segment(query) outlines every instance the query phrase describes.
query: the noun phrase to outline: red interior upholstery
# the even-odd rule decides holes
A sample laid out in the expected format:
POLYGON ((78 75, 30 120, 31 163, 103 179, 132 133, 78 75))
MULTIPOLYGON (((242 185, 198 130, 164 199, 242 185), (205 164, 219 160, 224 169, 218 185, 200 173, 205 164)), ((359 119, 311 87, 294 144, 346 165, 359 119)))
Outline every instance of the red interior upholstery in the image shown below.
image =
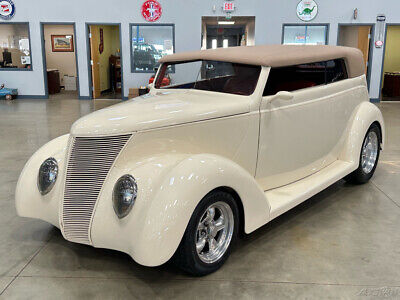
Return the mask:
POLYGON ((280 91, 294 91, 300 89, 316 86, 316 83, 314 82, 303 80, 299 80, 301 81, 292 81, 279 83, 276 88, 276 93, 280 91))

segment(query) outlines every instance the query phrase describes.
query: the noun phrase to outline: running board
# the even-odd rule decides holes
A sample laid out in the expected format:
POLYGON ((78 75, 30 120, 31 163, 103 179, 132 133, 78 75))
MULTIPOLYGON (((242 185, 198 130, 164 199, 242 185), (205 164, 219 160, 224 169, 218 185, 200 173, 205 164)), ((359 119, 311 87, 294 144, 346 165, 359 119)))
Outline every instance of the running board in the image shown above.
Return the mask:
POLYGON ((264 193, 271 206, 270 217, 270 221, 282 214, 318 193, 350 173, 358 167, 353 163, 338 160, 316 173, 296 182, 275 189, 269 190, 264 193))

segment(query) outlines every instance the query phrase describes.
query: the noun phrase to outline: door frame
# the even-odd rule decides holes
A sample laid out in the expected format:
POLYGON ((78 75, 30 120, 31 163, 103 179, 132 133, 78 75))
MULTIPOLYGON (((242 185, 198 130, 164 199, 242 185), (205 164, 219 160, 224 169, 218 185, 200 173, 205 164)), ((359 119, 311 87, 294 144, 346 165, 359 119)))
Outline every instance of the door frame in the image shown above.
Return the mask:
POLYGON ((91 59, 89 34, 90 32, 90 26, 102 26, 100 25, 109 26, 118 26, 119 28, 120 47, 121 71, 121 100, 127 100, 127 99, 124 95, 124 82, 123 61, 122 38, 122 32, 121 23, 96 22, 86 22, 85 24, 85 28, 87 55, 88 78, 89 82, 88 81, 89 89, 89 99, 92 100, 93 98, 93 84, 92 80, 91 59))
POLYGON ((379 96, 378 101, 379 103, 382 99, 382 95, 383 81, 384 74, 383 74, 385 58, 386 50, 387 34, 389 25, 390 26, 400 26, 400 23, 386 23, 385 27, 384 40, 384 44, 382 58, 382 62, 380 72, 380 79, 379 92, 379 96))
POLYGON ((40 35, 41 39, 42 57, 43 72, 44 84, 45 93, 44 97, 45 99, 49 99, 48 85, 47 74, 47 67, 46 52, 44 34, 44 26, 47 25, 72 25, 73 27, 74 37, 73 37, 75 56, 76 69, 77 79, 77 85, 78 99, 84 99, 84 97, 81 97, 80 90, 79 77, 78 54, 77 46, 76 23, 74 22, 40 22, 40 35))
POLYGON ((343 26, 371 26, 371 36, 369 48, 368 66, 366 75, 368 91, 370 88, 371 72, 372 66, 374 45, 375 33, 375 24, 373 23, 338 23, 337 32, 337 40, 336 45, 340 44, 339 43, 340 27, 343 26))

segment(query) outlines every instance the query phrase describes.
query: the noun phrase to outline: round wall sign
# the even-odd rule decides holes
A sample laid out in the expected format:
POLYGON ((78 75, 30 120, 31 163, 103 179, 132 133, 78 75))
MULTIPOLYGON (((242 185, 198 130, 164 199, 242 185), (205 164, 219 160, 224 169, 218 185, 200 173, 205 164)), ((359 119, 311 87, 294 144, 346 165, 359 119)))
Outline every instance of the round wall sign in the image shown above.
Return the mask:
POLYGON ((143 3, 141 10, 142 15, 146 21, 151 22, 153 22, 157 20, 161 17, 162 13, 162 8, 159 2, 155 0, 148 0, 143 3))
POLYGON ((314 19, 317 15, 318 11, 318 7, 317 3, 313 0, 303 0, 298 3, 297 8, 297 16, 303 21, 310 21, 314 19))
POLYGON ((0 0, 0 18, 7 20, 11 19, 14 16, 15 12, 15 5, 12 0, 0 0))

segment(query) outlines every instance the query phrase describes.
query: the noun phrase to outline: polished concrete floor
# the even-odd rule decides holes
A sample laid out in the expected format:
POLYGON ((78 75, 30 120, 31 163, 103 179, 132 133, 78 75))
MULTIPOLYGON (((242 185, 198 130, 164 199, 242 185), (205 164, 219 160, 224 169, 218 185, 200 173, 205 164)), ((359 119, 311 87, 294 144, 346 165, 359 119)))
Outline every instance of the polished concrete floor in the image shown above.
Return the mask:
POLYGON ((400 103, 385 103, 379 105, 383 112, 387 127, 387 143, 374 177, 370 183, 358 186, 349 185, 341 181, 247 237, 239 241, 226 265, 216 273, 202 278, 191 278, 168 264, 157 268, 146 268, 135 263, 126 254, 71 243, 63 239, 58 229, 42 221, 17 217, 14 205, 14 190, 21 169, 33 152, 46 142, 69 131, 71 124, 80 116, 116 102, 104 100, 94 101, 61 100, 53 99, 48 101, 40 100, 18 100, 11 103, 0 100, 0 297, 11 299, 120 298, 151 299, 155 298, 200 299, 222 298, 241 299, 323 299, 327 298, 364 299, 381 298, 400 299, 400 103))

